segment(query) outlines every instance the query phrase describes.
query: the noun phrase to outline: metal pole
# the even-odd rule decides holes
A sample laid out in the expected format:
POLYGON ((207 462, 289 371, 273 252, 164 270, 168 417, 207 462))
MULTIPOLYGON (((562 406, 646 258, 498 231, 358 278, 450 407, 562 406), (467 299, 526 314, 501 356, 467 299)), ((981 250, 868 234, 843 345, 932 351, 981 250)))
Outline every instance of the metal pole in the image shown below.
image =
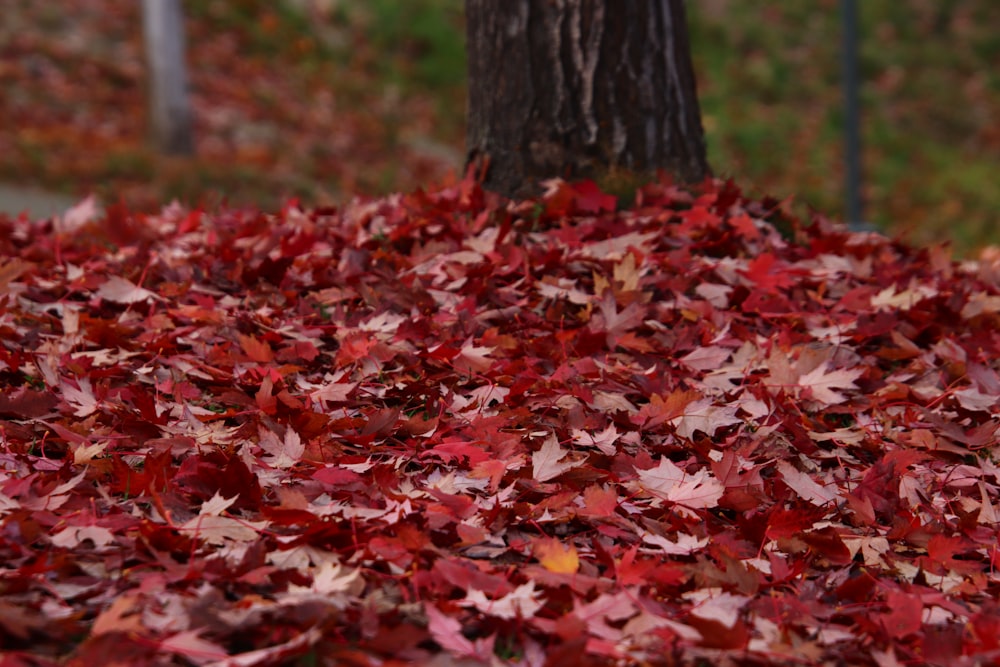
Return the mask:
POLYGON ((844 98, 845 126, 845 178, 846 208, 845 215, 848 223, 854 230, 867 228, 863 218, 862 184, 862 154, 860 108, 858 50, 858 16, 856 0, 841 0, 842 28, 842 71, 844 98))
POLYGON ((184 30, 182 6, 179 0, 144 0, 142 13, 147 61, 150 74, 150 100, 154 137, 161 151, 170 154, 190 155, 195 151, 192 128, 192 113, 188 92, 187 74, 184 58, 184 30))

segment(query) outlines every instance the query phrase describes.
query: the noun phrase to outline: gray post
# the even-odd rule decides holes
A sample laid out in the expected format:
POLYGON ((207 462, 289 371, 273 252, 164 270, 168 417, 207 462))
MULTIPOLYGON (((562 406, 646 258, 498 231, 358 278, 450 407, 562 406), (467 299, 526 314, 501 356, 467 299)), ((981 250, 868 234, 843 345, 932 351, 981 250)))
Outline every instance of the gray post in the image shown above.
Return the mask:
POLYGON ((848 223, 854 229, 868 228, 864 221, 862 191, 862 151, 860 109, 858 51, 858 17, 856 0, 841 0, 842 26, 842 68, 845 122, 845 177, 846 207, 845 216, 848 223))
POLYGON ((184 55, 185 51, 183 17, 180 0, 143 0, 143 21, 146 55, 150 76, 150 109, 153 137, 159 150, 165 153, 190 155, 195 151, 192 130, 192 115, 188 93, 187 75, 184 55))

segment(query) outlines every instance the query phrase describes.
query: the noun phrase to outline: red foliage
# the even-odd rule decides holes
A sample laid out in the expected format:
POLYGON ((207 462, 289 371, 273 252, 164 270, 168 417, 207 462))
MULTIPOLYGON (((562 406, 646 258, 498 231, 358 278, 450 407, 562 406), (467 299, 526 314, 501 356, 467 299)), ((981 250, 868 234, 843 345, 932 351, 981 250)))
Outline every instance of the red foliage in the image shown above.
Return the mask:
POLYGON ((730 184, 709 184, 695 195, 664 184, 645 189, 633 210, 619 212, 594 187, 554 184, 544 201, 506 204, 466 181, 446 190, 351 203, 339 210, 202 213, 170 208, 153 217, 117 210, 111 227, 76 216, 54 221, 0 220, 0 645, 11 664, 290 664, 297 660, 358 665, 422 663, 443 652, 456 664, 802 664, 988 664, 1000 657, 997 443, 1000 292, 994 267, 951 264, 940 250, 911 250, 873 234, 850 234, 819 219, 806 228, 784 218, 773 202, 748 201, 730 184), (770 222, 793 226, 794 239, 783 239, 770 222))

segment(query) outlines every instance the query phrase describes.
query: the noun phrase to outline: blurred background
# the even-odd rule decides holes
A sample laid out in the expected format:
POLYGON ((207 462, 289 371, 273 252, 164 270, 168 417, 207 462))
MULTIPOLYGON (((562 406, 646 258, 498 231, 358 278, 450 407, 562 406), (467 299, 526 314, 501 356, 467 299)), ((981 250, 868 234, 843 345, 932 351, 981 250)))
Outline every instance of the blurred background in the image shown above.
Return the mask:
MULTIPOLYGON (((105 203, 120 201, 137 210, 154 210, 176 198, 191 206, 248 205, 273 210, 292 197, 308 206, 334 204, 354 194, 378 194, 433 186, 461 172, 464 134, 464 32, 461 0, 203 0, 183 2, 196 151, 193 157, 162 156, 149 143, 148 96, 140 3, 135 0, 1 1, 0 55, 0 211, 46 216, 93 192, 105 203)), ((865 209, 869 222, 918 244, 949 239, 962 255, 1000 240, 1000 3, 995 0, 865 0, 860 3, 865 209)), ((843 112, 840 63, 841 26, 838 0, 749 2, 737 0, 699 0, 688 3, 691 38, 711 164, 718 176, 731 177, 749 193, 794 199, 803 214, 811 208, 837 218, 843 214, 843 112)))

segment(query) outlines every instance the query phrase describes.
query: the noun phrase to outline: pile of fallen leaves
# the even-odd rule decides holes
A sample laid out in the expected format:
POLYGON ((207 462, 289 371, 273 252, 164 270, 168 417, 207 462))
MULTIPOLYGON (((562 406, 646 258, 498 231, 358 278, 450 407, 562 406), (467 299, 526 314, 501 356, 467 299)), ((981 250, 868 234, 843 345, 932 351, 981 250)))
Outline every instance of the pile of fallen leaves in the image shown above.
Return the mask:
POLYGON ((0 646, 11 665, 187 664, 204 665, 914 664, 977 665, 1000 661, 997 424, 1000 389, 1000 270, 987 264, 953 264, 942 250, 911 250, 874 234, 850 234, 820 219, 806 227, 786 220, 776 202, 747 201, 731 184, 714 183, 693 194, 664 184, 649 187, 627 212, 591 186, 554 182, 542 200, 506 204, 466 181, 445 190, 350 203, 341 209, 207 212, 169 208, 152 217, 116 208, 94 221, 83 206, 53 221, 0 220, 0 646))

